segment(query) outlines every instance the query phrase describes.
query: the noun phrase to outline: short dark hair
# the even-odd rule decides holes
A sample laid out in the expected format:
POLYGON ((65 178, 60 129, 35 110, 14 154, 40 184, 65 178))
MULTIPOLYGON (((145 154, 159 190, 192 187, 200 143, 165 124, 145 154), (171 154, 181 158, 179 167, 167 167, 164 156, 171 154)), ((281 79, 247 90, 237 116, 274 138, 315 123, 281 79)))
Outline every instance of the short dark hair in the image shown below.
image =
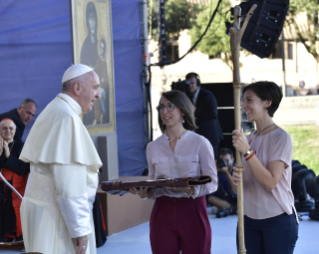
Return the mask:
POLYGON ((199 75, 197 73, 191 72, 192 73, 188 73, 185 77, 185 79, 186 79, 197 78, 195 79, 199 78, 199 75))
MULTIPOLYGON (((173 91, 165 92, 163 93, 161 99, 160 99, 159 104, 161 103, 161 100, 164 97, 172 103, 184 113, 184 118, 185 122, 183 124, 184 128, 188 130, 195 130, 198 128, 195 123, 195 119, 192 107, 192 104, 190 100, 186 95, 186 94, 180 91, 176 90, 171 90, 173 91)), ((158 120, 162 133, 166 130, 166 126, 163 123, 159 112, 158 116, 158 120)))
POLYGON ((189 73, 185 76, 186 81, 187 80, 188 80, 192 78, 195 78, 197 82, 197 86, 199 87, 201 85, 200 80, 200 78, 198 74, 193 72, 191 72, 189 73))
POLYGON ((70 90, 72 85, 73 85, 74 81, 73 83, 73 79, 69 80, 63 83, 61 88, 61 92, 66 92, 70 90))
POLYGON ((278 108, 283 97, 282 92, 278 85, 273 82, 264 81, 260 81, 260 82, 253 83, 243 88, 243 94, 248 90, 250 90, 254 92, 262 101, 268 100, 272 102, 271 104, 267 109, 269 116, 272 117, 278 108))
POLYGON ((31 103, 35 104, 35 105, 37 109, 37 103, 33 100, 29 98, 26 99, 25 98, 19 106, 23 108, 24 107, 28 104, 31 103))
POLYGON ((221 148, 219 151, 219 156, 222 155, 222 156, 225 155, 229 154, 231 158, 234 158, 234 155, 232 150, 228 148, 221 148))

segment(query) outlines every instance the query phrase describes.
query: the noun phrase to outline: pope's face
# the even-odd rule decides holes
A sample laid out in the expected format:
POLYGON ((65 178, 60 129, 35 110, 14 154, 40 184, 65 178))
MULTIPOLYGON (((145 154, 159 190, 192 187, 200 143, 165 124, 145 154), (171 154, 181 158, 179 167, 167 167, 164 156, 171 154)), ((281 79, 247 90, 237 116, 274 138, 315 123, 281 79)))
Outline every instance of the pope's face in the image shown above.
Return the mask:
POLYGON ((4 140, 8 142, 12 141, 15 134, 16 130, 15 124, 10 120, 4 120, 0 125, 0 136, 2 136, 4 140))
POLYGON ((98 76, 94 71, 93 74, 88 74, 88 78, 85 81, 81 82, 81 94, 79 99, 79 103, 82 108, 83 114, 87 113, 91 111, 94 105, 95 100, 99 98, 101 98, 100 91, 100 81, 98 76))

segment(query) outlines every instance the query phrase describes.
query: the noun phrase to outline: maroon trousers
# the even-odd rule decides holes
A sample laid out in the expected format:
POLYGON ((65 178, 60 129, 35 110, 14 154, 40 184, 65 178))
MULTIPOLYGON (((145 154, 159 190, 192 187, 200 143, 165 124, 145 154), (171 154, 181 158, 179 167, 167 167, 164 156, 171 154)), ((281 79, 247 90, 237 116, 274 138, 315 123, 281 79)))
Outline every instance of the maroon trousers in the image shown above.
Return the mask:
POLYGON ((199 197, 195 199, 191 198, 174 198, 163 196, 156 199, 155 204, 151 215, 150 224, 150 240, 153 254, 179 254, 181 250, 183 254, 210 254, 212 234, 210 224, 208 218, 206 206, 205 196, 199 197))

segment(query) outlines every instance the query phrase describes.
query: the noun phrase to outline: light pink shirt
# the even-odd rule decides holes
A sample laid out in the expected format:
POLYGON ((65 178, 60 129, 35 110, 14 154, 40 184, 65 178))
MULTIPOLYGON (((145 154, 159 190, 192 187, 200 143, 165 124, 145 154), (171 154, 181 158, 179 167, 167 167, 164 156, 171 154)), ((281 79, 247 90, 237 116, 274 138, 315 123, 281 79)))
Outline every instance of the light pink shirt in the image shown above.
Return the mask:
MULTIPOLYGON (((187 131, 177 142, 173 152, 169 144, 169 137, 165 134, 164 134, 154 141, 148 144, 147 149, 147 156, 149 171, 149 175, 152 179, 163 178, 178 178, 191 177, 203 175, 207 175, 212 178, 212 182, 202 186, 196 186, 194 189, 194 193, 191 197, 195 198, 216 191, 217 187, 217 173, 215 165, 213 148, 206 138, 191 131, 187 131)), ((172 190, 165 188, 153 189, 154 197, 164 196, 177 197, 184 197, 187 195, 183 192, 172 190)))
POLYGON ((270 192, 264 189, 258 182, 253 175, 249 166, 243 157, 243 165, 245 168, 243 181, 244 187, 244 214, 253 219, 262 219, 274 217, 285 212, 289 215, 292 214, 292 209, 294 206, 294 197, 291 188, 291 182, 292 172, 291 163, 293 151, 292 141, 290 135, 281 128, 278 128, 262 136, 257 136, 254 134, 250 134, 247 138, 251 147, 256 153, 259 160, 265 168, 268 168, 269 163, 273 161, 281 161, 285 163, 286 167, 276 187, 270 192))

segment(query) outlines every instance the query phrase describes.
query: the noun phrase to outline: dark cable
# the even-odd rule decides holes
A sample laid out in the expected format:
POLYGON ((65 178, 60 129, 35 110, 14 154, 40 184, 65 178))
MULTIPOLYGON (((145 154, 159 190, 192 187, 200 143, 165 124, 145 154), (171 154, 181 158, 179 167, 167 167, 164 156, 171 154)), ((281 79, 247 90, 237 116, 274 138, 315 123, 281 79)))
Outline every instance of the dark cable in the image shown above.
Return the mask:
POLYGON ((199 43, 205 35, 209 28, 218 10, 219 6, 222 1, 223 0, 219 0, 217 5, 209 22, 204 32, 201 36, 189 50, 181 57, 175 60, 166 62, 161 62, 153 64, 150 65, 153 66, 158 66, 162 67, 164 66, 173 64, 179 62, 181 60, 193 50, 199 43))
POLYGON ((149 122, 150 126, 149 131, 150 129, 149 137, 149 141, 153 141, 153 127, 152 120, 153 122, 152 111, 152 107, 151 94, 150 90, 151 74, 151 69, 150 71, 151 66, 149 64, 147 67, 149 74, 149 80, 145 85, 147 90, 147 94, 148 100, 150 120, 149 122))
POLYGON ((221 23, 222 19, 222 17, 221 17, 219 22, 217 26, 212 32, 211 34, 210 34, 206 37, 203 39, 208 39, 210 37, 215 34, 215 33, 219 27, 221 23))
POLYGON ((147 66, 147 67, 149 74, 149 79, 147 83, 145 85, 147 89, 148 101, 148 103, 150 107, 150 120, 151 118, 150 125, 150 141, 154 140, 153 139, 152 124, 152 106, 150 90, 151 78, 152 78, 151 71, 151 66, 158 66, 162 67, 166 65, 170 65, 178 62, 181 60, 195 48, 203 38, 206 34, 217 12, 219 7, 222 0, 219 0, 218 3, 204 32, 201 36, 189 50, 181 57, 180 58, 173 61, 164 62, 160 62, 155 64, 151 64, 147 66))

